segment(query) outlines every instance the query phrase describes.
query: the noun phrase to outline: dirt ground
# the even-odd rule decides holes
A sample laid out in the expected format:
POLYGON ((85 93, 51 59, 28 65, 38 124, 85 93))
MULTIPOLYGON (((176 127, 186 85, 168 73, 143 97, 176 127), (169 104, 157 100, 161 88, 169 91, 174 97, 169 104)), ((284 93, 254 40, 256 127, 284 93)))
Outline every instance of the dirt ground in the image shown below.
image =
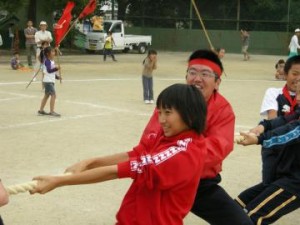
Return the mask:
MULTIPOLYGON (((130 150, 139 140, 141 133, 153 110, 154 105, 145 105, 142 100, 141 63, 146 55, 134 54, 116 54, 117 62, 112 62, 109 57, 108 62, 102 62, 102 55, 71 55, 67 52, 60 58, 64 82, 56 85, 57 93, 56 111, 62 114, 62 118, 53 118, 46 116, 36 116, 43 94, 40 81, 34 82, 27 90, 25 87, 31 78, 33 72, 14 71, 10 68, 8 56, 2 56, 0 51, 0 143, 1 159, 0 168, 2 181, 7 186, 30 181, 34 176, 49 174, 61 174, 67 166, 86 158, 130 150)), ((7 225, 105 225, 114 224, 115 216, 123 197, 131 182, 130 180, 117 180, 104 183, 60 188, 46 195, 30 195, 26 193, 11 196, 9 204, 0 209, 0 213, 7 225)), ((244 62, 240 54, 227 54, 223 60, 225 71, 227 76, 223 75, 220 91, 232 104, 236 115, 236 131, 246 130, 256 125, 260 118, 259 113, 260 106, 265 90, 269 87, 283 87, 284 81, 274 81, 274 64, 281 56, 270 56, 252 55, 250 61, 244 62)), ((246 188, 259 182, 261 170, 260 146, 243 147, 235 145, 234 150, 224 162, 222 176, 222 185, 233 198, 246 188)), ((154 75, 154 88, 155 96, 168 85, 185 81, 186 60, 191 52, 158 52, 158 68, 154 75)), ((276 225, 295 225, 300 224, 299 210, 279 220, 276 225)), ((185 220, 185 225, 208 224, 190 213, 185 220)), ((20 59, 26 63, 24 54, 20 59)))

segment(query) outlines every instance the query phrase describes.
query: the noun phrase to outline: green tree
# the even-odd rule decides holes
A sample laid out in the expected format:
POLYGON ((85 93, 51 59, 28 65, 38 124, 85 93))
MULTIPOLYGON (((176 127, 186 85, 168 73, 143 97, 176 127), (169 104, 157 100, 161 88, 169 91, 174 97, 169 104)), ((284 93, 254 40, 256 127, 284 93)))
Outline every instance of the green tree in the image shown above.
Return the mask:
POLYGON ((10 13, 16 13, 22 6, 23 8, 23 3, 26 1, 18 0, 1 0, 0 3, 0 8, 1 10, 5 10, 9 12, 10 13))
POLYGON ((189 13, 189 3, 185 0, 158 0, 154 1, 150 0, 130 0, 128 4, 130 7, 129 13, 126 17, 127 20, 132 20, 133 24, 138 25, 166 27, 175 27, 178 18, 187 18, 189 13))
MULTIPOLYGON (((51 14, 55 11, 62 12, 66 5, 69 0, 52 0, 50 5, 49 2, 50 1, 42 1, 42 8, 46 14, 51 14)), ((89 0, 70 0, 73 1, 75 4, 75 6, 72 12, 74 16, 78 16, 85 6, 88 4, 89 0)))

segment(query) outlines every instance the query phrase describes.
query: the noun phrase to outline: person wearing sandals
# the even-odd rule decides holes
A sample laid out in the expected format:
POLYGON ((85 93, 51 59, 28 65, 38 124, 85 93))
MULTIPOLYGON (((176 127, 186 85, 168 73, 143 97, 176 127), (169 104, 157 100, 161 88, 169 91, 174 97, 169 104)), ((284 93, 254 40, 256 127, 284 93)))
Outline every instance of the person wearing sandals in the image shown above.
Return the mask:
POLYGON ((54 60, 53 61, 55 54, 55 49, 51 48, 52 47, 48 47, 44 49, 44 54, 45 58, 43 67, 43 71, 44 75, 43 82, 45 89, 45 94, 41 102, 40 109, 38 112, 39 115, 48 115, 58 117, 62 116, 54 111, 55 105, 56 96, 55 85, 55 81, 56 79, 60 79, 61 81, 61 77, 56 74, 60 69, 60 66, 56 66, 54 60), (50 97, 50 112, 48 113, 44 111, 44 108, 46 104, 49 97, 50 97))

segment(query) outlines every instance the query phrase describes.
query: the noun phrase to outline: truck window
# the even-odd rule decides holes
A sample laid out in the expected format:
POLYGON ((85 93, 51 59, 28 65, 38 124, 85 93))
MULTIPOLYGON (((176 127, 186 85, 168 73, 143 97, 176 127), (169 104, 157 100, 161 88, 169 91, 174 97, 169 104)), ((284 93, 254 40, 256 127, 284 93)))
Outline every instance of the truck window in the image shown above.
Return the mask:
POLYGON ((104 30, 106 34, 109 30, 112 24, 111 22, 104 22, 104 30))
POLYGON ((122 32, 121 23, 117 23, 119 24, 115 24, 113 28, 112 27, 112 32, 115 33, 121 33, 122 32))

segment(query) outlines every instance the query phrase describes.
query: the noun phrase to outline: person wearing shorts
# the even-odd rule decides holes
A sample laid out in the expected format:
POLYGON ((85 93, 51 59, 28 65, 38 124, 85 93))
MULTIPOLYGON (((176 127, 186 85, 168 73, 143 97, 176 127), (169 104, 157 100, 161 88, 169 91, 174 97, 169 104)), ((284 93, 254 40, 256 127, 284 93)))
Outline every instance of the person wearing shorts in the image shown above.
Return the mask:
POLYGON ((43 80, 43 84, 45 89, 45 94, 41 102, 40 109, 38 110, 38 114, 41 115, 48 115, 58 117, 62 116, 54 111, 56 96, 55 86, 55 82, 56 78, 62 80, 60 76, 55 73, 60 71, 60 67, 55 65, 54 59, 55 53, 55 49, 51 48, 52 47, 48 47, 44 49, 44 53, 45 59, 43 69, 44 76, 43 80), (44 108, 46 104, 49 97, 50 97, 50 112, 48 113, 44 111, 44 108))

